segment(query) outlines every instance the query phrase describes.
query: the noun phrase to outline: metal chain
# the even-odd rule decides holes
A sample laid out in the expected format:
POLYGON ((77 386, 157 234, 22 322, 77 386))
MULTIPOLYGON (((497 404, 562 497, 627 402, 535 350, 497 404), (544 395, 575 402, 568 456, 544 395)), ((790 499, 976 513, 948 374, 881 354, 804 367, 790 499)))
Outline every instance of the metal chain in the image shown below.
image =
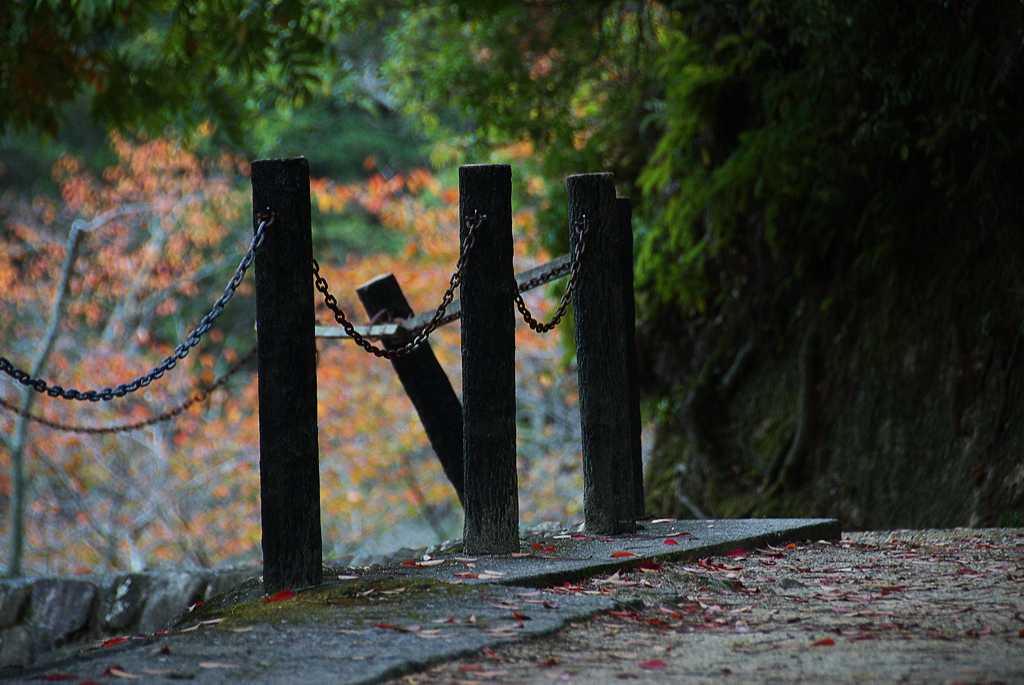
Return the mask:
POLYGON ((326 279, 320 275, 319 264, 313 259, 313 270, 315 287, 324 297, 325 304, 355 343, 371 354, 388 359, 396 359, 407 355, 424 342, 435 329, 459 317, 455 315, 446 315, 447 308, 453 300, 456 288, 461 284, 462 271, 475 240, 475 233, 487 217, 474 210, 473 216, 467 219, 467 230, 465 243, 450 282, 431 320, 422 326, 411 330, 416 332, 415 336, 400 347, 392 349, 386 349, 375 346, 357 331, 344 312, 338 305, 336 299, 330 292, 326 279))
POLYGON ((580 221, 574 223, 573 228, 577 233, 579 237, 572 251, 568 267, 570 275, 566 288, 559 305, 552 319, 546 323, 539 322, 533 317, 524 301, 522 293, 538 286, 556 277, 556 272, 560 275, 566 270, 565 266, 540 275, 522 284, 517 286, 518 291, 515 298, 515 303, 525 322, 535 331, 541 333, 548 332, 556 327, 565 313, 575 288, 586 244, 586 238, 590 229, 590 223, 584 214, 580 221))
POLYGON ((255 345, 248 353, 229 367, 227 371, 215 380, 210 386, 197 390, 186 401, 171 409, 145 420, 133 423, 103 427, 85 427, 51 421, 43 417, 24 411, 0 398, 0 406, 26 419, 58 431, 93 435, 132 432, 153 425, 167 421, 181 414, 194 404, 204 401, 208 396, 221 387, 251 359, 257 352, 255 345))
POLYGON ((245 255, 224 290, 207 315, 203 317, 198 327, 189 333, 185 341, 176 348, 173 354, 167 357, 157 366, 145 374, 128 383, 120 384, 114 388, 81 391, 50 384, 42 378, 34 378, 27 372, 13 365, 9 360, 0 355, 0 370, 25 386, 54 398, 84 401, 109 401, 116 397, 120 398, 147 386, 175 367, 178 361, 183 360, 211 328, 214 321, 232 298, 252 263, 257 249, 262 245, 264 238, 264 231, 274 223, 273 216, 260 219, 260 223, 245 255))

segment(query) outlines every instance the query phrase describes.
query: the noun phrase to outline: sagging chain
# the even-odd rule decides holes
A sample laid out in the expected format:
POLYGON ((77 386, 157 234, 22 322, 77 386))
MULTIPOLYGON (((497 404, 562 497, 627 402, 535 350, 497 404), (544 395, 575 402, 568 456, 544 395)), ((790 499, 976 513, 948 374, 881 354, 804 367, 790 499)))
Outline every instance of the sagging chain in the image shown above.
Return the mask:
POLYGON ((580 221, 573 223, 573 230, 577 233, 578 238, 573 248, 568 266, 570 276, 564 293, 557 309, 551 320, 545 323, 538 322, 531 314, 523 298, 522 293, 553 279, 556 270, 564 273, 565 267, 540 275, 522 284, 517 285, 517 293, 515 297, 515 305, 530 328, 539 333, 544 333, 548 332, 556 327, 565 313, 575 288, 590 226, 588 219, 584 214, 580 221))
POLYGON ((195 404, 203 401, 211 394, 222 386, 249 361, 255 356, 258 348, 254 346, 248 353, 234 363, 209 386, 198 389, 186 400, 175 407, 147 419, 132 423, 102 427, 91 427, 71 425, 49 420, 41 416, 24 411, 0 398, 0 406, 31 421, 55 430, 73 433, 95 435, 131 432, 175 418, 195 404))
POLYGON ((473 216, 467 219, 466 240, 456 266, 455 272, 451 276, 449 285, 429 322, 416 329, 413 338, 399 347, 388 349, 377 347, 358 332, 337 303, 336 298, 330 293, 327 281, 320 273, 319 263, 313 259, 314 284, 317 290, 323 295, 325 304, 333 314, 335 319, 355 342, 367 352, 388 359, 396 359, 407 355, 424 342, 434 330, 447 322, 446 310, 454 299, 454 295, 462 280, 462 271, 475 240, 476 231, 487 217, 474 210, 473 216))
POLYGON ((222 294, 196 328, 189 333, 185 341, 176 347, 174 353, 167 357, 158 365, 145 374, 128 383, 122 383, 113 388, 82 391, 51 384, 41 378, 32 377, 29 373, 13 365, 9 360, 0 355, 0 370, 25 386, 54 398, 84 401, 109 401, 116 397, 120 398, 147 386, 175 367, 179 361, 184 359, 210 329, 214 321, 232 298, 253 261, 256 249, 263 243, 265 231, 275 220, 271 217, 260 217, 260 223, 245 254, 222 294))

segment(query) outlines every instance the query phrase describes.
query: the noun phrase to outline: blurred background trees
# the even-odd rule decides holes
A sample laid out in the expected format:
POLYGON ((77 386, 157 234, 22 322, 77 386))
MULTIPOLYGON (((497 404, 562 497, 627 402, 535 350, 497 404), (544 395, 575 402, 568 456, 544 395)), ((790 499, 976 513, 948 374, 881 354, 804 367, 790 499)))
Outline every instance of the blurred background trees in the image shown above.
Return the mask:
MULTIPOLYGON (((564 175, 613 170, 620 195, 634 196, 639 340, 650 441, 647 474, 649 512, 681 516, 833 515, 849 527, 1020 524, 1024 503, 1021 361, 1022 296, 1024 5, 1014 0, 921 0, 911 3, 744 0, 537 2, 518 0, 170 3, 163 0, 7 3, 0 10, 0 125, 5 290, 0 307, 4 356, 30 359, 69 225, 124 202, 152 206, 86 241, 64 335, 50 367, 90 378, 87 361, 102 359, 101 368, 145 368, 144 358, 200 317, 248 235, 244 159, 305 154, 313 171, 316 251, 339 289, 393 270, 420 310, 431 307, 454 261, 453 169, 458 163, 500 160, 514 163, 518 239, 524 265, 566 250, 564 175), (131 167, 134 154, 165 162, 131 167)), ((370 523, 375 511, 420 518, 429 537, 457 535, 459 518, 390 371, 332 342, 320 350, 326 527, 336 555, 394 522, 370 523), (381 429, 385 415, 404 429, 381 429)), ((577 465, 571 344, 521 339, 521 479, 538 478, 528 517, 569 517, 577 465)), ((177 454, 195 460, 178 483, 200 483, 217 468, 200 455, 222 451, 233 483, 254 479, 251 431, 216 431, 217 420, 252 421, 251 378, 243 375, 222 395, 164 431, 197 430, 177 454)), ((139 548, 133 566, 169 558, 211 563, 257 554, 252 488, 222 494, 248 532, 246 550, 205 550, 200 526, 187 544, 186 513, 155 537, 191 547, 164 554, 158 543, 100 543, 76 565, 124 564, 125 549, 139 548)), ((200 350, 177 389, 216 375, 252 335, 244 301, 227 311, 223 338, 200 350)), ((139 483, 155 482, 159 449, 116 438, 74 443, 98 459, 154 454, 139 483)), ((456 329, 441 333, 435 347, 458 389, 456 329)), ((33 428, 33 444, 56 459, 75 451, 54 434, 33 428)), ((110 518, 114 538, 143 525, 110 518)), ((83 500, 73 515, 95 516, 102 506, 83 500)), ((36 492, 43 508, 74 500, 36 492)), ((56 466, 32 482, 72 478, 56 466)), ((222 481, 210 475, 202 506, 222 481)), ((5 437, 12 417, 0 416, 5 437)))

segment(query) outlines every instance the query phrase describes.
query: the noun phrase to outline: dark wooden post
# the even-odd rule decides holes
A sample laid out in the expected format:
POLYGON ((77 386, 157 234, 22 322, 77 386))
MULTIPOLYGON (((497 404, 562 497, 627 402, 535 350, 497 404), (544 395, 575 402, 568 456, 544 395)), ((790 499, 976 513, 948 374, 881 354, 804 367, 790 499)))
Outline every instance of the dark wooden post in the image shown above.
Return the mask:
POLYGON ((304 158, 254 161, 251 168, 253 195, 254 230, 261 215, 273 215, 274 221, 255 257, 255 283, 257 318, 261 504, 265 592, 274 593, 283 589, 316 585, 322 582, 322 544, 320 522, 316 375, 315 322, 312 277, 312 252, 308 163, 304 158))
MULTIPOLYGON (((570 223, 574 226, 585 219, 589 226, 581 265, 573 298, 580 400, 584 479, 584 514, 587 532, 612 535, 635 532, 635 492, 631 442, 630 395, 628 378, 621 247, 622 242, 617 219, 614 180, 612 173, 572 175, 567 180, 570 223)), ((570 234, 573 249, 580 238, 574 229, 570 234)))
POLYGON ((623 197, 616 200, 616 222, 621 243, 619 249, 622 278, 623 314, 626 348, 626 368, 628 384, 628 396, 630 419, 630 443, 635 495, 634 500, 634 519, 643 518, 645 510, 642 453, 642 426, 640 408, 635 316, 632 216, 631 200, 623 197))
MULTIPOLYGON (((390 361, 406 393, 414 405, 429 440, 461 502, 464 498, 463 475, 463 417, 462 406, 445 372, 437 360, 429 344, 425 342, 407 355, 390 361)), ((411 318, 414 314, 393 274, 385 274, 358 287, 356 292, 370 318, 387 309, 394 317, 411 318)), ((407 340, 392 338, 383 341, 383 346, 388 349, 400 347, 407 340)))
POLYGON ((509 165, 471 165, 460 167, 460 237, 465 251, 468 228, 477 212, 487 217, 474 232, 474 241, 467 254, 461 283, 464 449, 464 549, 467 554, 505 554, 519 551, 518 504, 515 433, 514 312, 513 306, 515 285, 512 260, 511 169, 509 165))

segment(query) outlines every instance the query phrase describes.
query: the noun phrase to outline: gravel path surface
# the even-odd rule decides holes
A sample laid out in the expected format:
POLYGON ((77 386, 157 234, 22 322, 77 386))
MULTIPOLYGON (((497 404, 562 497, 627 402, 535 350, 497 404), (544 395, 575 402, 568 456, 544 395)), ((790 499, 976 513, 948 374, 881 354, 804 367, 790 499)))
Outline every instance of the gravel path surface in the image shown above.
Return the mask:
POLYGON ((838 541, 771 547, 684 563, 667 563, 636 571, 596 577, 582 583, 554 588, 558 594, 607 595, 627 604, 543 638, 484 650, 475 655, 387 682, 394 683, 556 683, 560 682, 713 683, 1024 683, 1024 529, 967 529, 846 534, 838 541))

